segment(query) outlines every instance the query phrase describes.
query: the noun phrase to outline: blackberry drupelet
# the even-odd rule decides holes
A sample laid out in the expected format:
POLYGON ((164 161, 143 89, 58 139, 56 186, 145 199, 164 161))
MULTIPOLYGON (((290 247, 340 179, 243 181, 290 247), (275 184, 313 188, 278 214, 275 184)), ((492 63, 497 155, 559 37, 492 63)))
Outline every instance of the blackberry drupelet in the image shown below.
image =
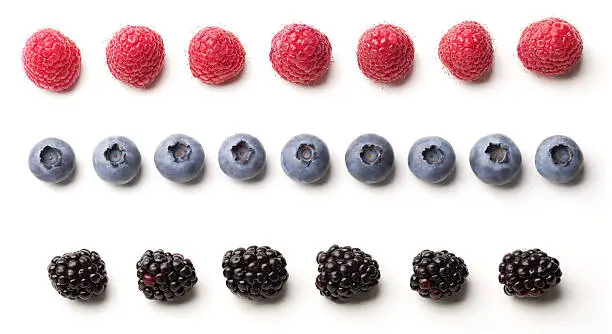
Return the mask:
POLYGON ((136 264, 137 270, 138 286, 146 298, 170 302, 186 294, 198 281, 194 267, 191 261, 180 254, 176 253, 172 254, 164 251, 160 249, 156 251, 147 250, 136 264))
POLYGON ((321 295, 329 298, 334 301, 347 301, 353 297, 369 291, 378 285, 380 277, 379 265, 370 255, 357 248, 353 248, 349 246, 340 247, 337 245, 333 245, 326 251, 319 252, 317 256, 318 270, 319 274, 316 279, 316 286, 321 295))
POLYGON ((509 296, 526 297, 539 297, 549 289, 559 284, 561 281, 562 272, 559 266, 559 261, 555 258, 549 256, 544 252, 539 249, 532 249, 528 250, 517 250, 511 253, 505 255, 499 267, 499 282, 504 285, 504 293, 509 296))
POLYGON ((288 273, 286 269, 287 262, 281 253, 267 246, 251 246, 247 248, 238 248, 234 250, 227 251, 224 256, 222 264, 223 274, 226 279, 226 285, 231 292, 242 297, 254 300, 270 299, 278 296, 288 279, 288 273))
POLYGON ((48 275, 52 285, 61 296, 74 300, 77 299, 85 301, 97 296, 101 295, 105 292, 108 279, 105 264, 97 252, 84 249, 78 251, 64 254, 53 258, 48 266, 48 275))
POLYGON ((410 282, 411 289, 418 292, 421 297, 437 300, 447 297, 451 297, 461 291, 469 272, 463 259, 445 250, 437 252, 428 250, 424 250, 413 259, 413 267, 414 273, 411 277, 410 282))

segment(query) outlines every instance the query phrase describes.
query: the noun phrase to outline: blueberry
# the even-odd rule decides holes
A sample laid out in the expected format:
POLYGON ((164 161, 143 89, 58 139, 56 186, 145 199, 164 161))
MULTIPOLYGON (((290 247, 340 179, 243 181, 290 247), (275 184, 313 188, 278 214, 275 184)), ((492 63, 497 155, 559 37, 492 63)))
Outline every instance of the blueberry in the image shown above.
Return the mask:
POLYGON ((31 150, 29 156, 29 167, 32 174, 42 181, 52 183, 61 183, 71 176, 75 169, 75 155, 73 150, 69 144, 57 138, 46 138, 37 143, 31 150))
POLYGON ((120 136, 116 137, 109 137, 103 140, 95 147, 93 155, 93 162, 94 168, 98 176, 103 180, 110 183, 119 185, 126 184, 133 180, 140 171, 141 159, 141 155, 135 143, 125 137, 120 136))
POLYGON ((581 149, 572 139, 565 136, 557 135, 547 138, 540 144, 536 152, 535 161, 536 168, 540 175, 549 180, 556 183, 566 183, 571 181, 581 172, 583 165, 583 155, 581 149))
POLYGON ((221 170, 228 176, 234 179, 241 180, 248 180, 256 177, 263 171, 266 163, 266 153, 260 141, 256 138, 248 134, 241 133, 232 136, 226 139, 222 144, 219 150, 218 156, 218 160, 221 170))
POLYGON ((205 157, 204 151, 200 143, 192 137, 181 134, 172 134, 161 142, 156 150, 154 158, 155 165, 160 174, 170 180, 175 182, 184 183, 189 182, 196 178, 203 168, 205 157))
POLYGON ((394 154, 391 144, 384 138, 375 134, 365 134, 356 138, 349 146, 345 155, 345 163, 350 174, 356 179, 367 184, 374 184, 379 183, 387 179, 393 170, 394 164, 394 154))
POLYGON ((475 175, 484 183, 494 185, 504 185, 514 180, 518 175, 521 169, 522 159, 521 152, 514 142, 508 137, 502 134, 492 134, 482 138, 475 144, 471 150, 469 159, 471 168, 475 175))
POLYGON ((432 183, 437 183, 446 179, 451 175, 455 168, 456 156, 453 148, 449 142, 442 138, 438 137, 425 137, 416 141, 409 152, 408 159, 408 166, 412 173, 418 178, 424 181, 432 183))
POLYGON ((286 175, 294 181, 305 183, 313 183, 318 181, 325 176, 329 169, 330 163, 330 154, 327 145, 318 137, 308 134, 302 134, 292 138, 284 147, 281 153, 281 165, 286 175))

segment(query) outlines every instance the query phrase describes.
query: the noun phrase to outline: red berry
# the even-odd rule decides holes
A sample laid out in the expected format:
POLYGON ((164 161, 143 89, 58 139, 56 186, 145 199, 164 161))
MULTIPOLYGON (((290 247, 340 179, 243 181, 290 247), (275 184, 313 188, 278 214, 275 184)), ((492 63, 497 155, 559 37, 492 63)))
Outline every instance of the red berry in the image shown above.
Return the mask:
POLYGON ((582 39, 577 29, 569 23, 563 20, 556 18, 548 18, 531 24, 523 31, 517 48, 518 56, 520 60, 526 68, 536 73, 550 76, 564 74, 571 70, 575 64, 579 61, 582 55, 583 45, 582 39))
POLYGON ((377 82, 384 83, 389 83, 405 79, 411 70, 414 59, 414 46, 410 37, 402 28, 387 24, 381 24, 367 30, 361 37, 358 44, 357 57, 359 67, 365 76, 377 82))
POLYGON ((453 26, 442 38, 439 44, 438 54, 441 61, 445 67, 449 70, 452 75, 461 80, 468 81, 473 81, 477 80, 490 71, 493 65, 494 51, 491 37, 485 28, 477 22, 467 21, 453 26))
POLYGON ((38 87, 52 91, 62 91, 68 89, 76 82, 80 75, 81 65, 81 58, 80 51, 74 42, 55 29, 43 29, 33 34, 27 41, 22 53, 22 60, 24 69, 28 78, 38 87))
POLYGON ((198 32, 193 38, 190 43, 189 50, 189 58, 190 68, 193 76, 208 84, 221 84, 236 77, 243 70, 245 63, 245 51, 239 39, 233 33, 217 27, 207 27, 198 32))
POLYGON ((272 40, 269 57, 275 71, 284 79, 293 83, 305 85, 313 84, 320 79, 327 73, 331 59, 332 47, 327 37, 315 28, 302 24, 291 24, 284 27, 281 31, 276 34, 272 40))
POLYGON ((113 76, 124 83, 140 88, 145 87, 156 79, 160 73, 164 65, 165 51, 164 44, 161 36, 154 31, 146 27, 140 26, 126 26, 116 33, 112 39, 108 44, 106 50, 107 64, 113 76))

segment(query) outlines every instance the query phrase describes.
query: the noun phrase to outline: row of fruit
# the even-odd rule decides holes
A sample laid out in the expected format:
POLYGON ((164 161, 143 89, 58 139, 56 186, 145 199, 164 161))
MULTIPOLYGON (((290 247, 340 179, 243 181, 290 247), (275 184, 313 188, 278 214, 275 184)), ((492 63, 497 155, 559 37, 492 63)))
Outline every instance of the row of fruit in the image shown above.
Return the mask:
MULTIPOLYGON (((281 78, 296 84, 309 85, 320 81, 327 72, 331 61, 332 47, 326 35, 313 27, 303 24, 289 24, 273 37, 269 54, 271 65, 281 78)), ((548 18, 531 24, 522 32, 517 48, 518 57, 527 69, 543 75, 561 75, 570 71, 582 56, 583 42, 578 30, 568 22, 557 18, 548 18)), ((143 88, 155 81, 164 66, 165 54, 164 42, 158 33, 145 26, 126 26, 115 34, 106 47, 106 57, 109 70, 116 79, 134 87, 143 88)), ((53 91, 61 91, 71 88, 81 74, 81 53, 75 42, 56 30, 44 29, 33 34, 27 41, 22 53, 23 66, 29 79, 41 88, 53 91)), ((365 31, 359 40, 357 48, 358 66, 366 77, 379 83, 390 83, 404 80, 412 70, 415 50, 411 37, 400 27, 381 23, 365 31)), ((232 33, 218 27, 207 27, 198 32, 191 40, 188 51, 189 65, 193 76, 210 85, 224 84, 236 78, 244 69, 246 52, 238 38, 232 33)), ((483 78, 492 68, 494 61, 494 50, 491 36, 481 24, 470 20, 453 26, 441 39, 438 50, 439 59, 453 76, 463 81, 474 81, 483 78)))
MULTIPOLYGON (((476 176, 486 184, 503 185, 512 182, 519 174, 522 164, 522 154, 513 140, 502 134, 492 134, 479 139, 470 151, 469 161, 471 168, 476 176)), ((345 152, 345 161, 348 172, 356 179, 367 184, 376 184, 387 180, 394 167, 395 154, 391 144, 384 138, 375 134, 366 134, 356 137, 345 152)), ((288 177, 299 183, 313 183, 321 181, 327 175, 330 164, 330 152, 324 141, 310 134, 301 134, 290 139, 283 148, 281 154, 281 167, 288 177)), ((196 179, 203 169, 205 158, 203 147, 195 138, 181 134, 174 134, 163 140, 158 146, 154 155, 154 162, 159 173, 168 179, 180 183, 190 182, 196 179)), ((141 155, 135 143, 126 137, 107 137, 94 148, 93 165, 98 176, 104 181, 115 184, 125 184, 131 182, 140 172, 141 155)), ((547 138, 539 145, 535 157, 536 170, 545 178, 556 183, 568 183, 577 177, 583 167, 583 153, 575 141, 565 136, 555 135, 547 138)), ((247 134, 237 134, 227 138, 222 144, 218 152, 218 162, 222 171, 230 177, 239 180, 251 180, 261 174, 266 164, 266 152, 261 142, 254 136, 247 134)), ((417 178, 430 183, 444 182, 454 171, 456 159, 454 149, 448 141, 440 137, 424 137, 414 143, 408 154, 408 167, 417 178)), ((69 144, 57 138, 47 138, 37 143, 31 150, 29 156, 30 171, 41 180, 52 183, 63 182, 71 176, 75 167, 75 153, 69 144)))
MULTIPOLYGON (((222 261, 222 271, 228 289, 235 295, 254 300, 272 299, 280 295, 289 277, 286 260, 280 252, 269 247, 252 246, 226 251, 222 261)), ((318 274, 314 282, 321 295, 338 302, 344 302, 369 292, 379 284, 381 274, 378 262, 370 255, 358 248, 334 245, 328 249, 317 254, 318 274)), ((181 254, 147 250, 136 263, 138 286, 146 298, 167 302, 174 301, 190 292, 195 286, 198 280, 193 262, 181 254)), ((562 272, 557 259, 538 249, 517 250, 504 256, 498 268, 498 278, 506 295, 520 297, 539 297, 561 282, 562 272)), ((84 249, 53 258, 48 266, 48 276, 52 285, 61 296, 75 300, 87 300, 102 295, 106 290, 108 279, 105 263, 97 252, 84 249)), ((415 256, 411 264, 413 269, 410 281, 410 288, 424 298, 435 300, 456 296, 461 291, 469 275, 467 266, 463 259, 450 252, 424 250, 415 256)))

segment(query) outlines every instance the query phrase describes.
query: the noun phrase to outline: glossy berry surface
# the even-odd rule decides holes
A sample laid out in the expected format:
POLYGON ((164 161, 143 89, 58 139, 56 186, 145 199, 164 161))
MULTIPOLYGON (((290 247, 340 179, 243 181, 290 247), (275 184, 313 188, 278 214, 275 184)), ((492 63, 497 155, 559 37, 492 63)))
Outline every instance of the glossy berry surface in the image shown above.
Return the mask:
POLYGON ((382 83, 389 83, 404 80, 412 69, 414 58, 414 45, 409 35, 401 28, 393 25, 385 24, 381 24, 365 31, 358 42, 357 55, 358 65, 363 74, 370 79, 382 83))
POLYGON ((54 289, 63 297, 74 300, 89 300, 101 295, 105 292, 108 280, 105 263, 97 252, 84 249, 78 251, 64 254, 53 258, 48 266, 48 276, 54 289))
POLYGON ((63 91, 72 87, 80 76, 81 70, 81 53, 75 42, 70 39, 57 30, 47 28, 38 31, 28 38, 22 52, 22 59, 23 67, 28 78, 37 86, 43 89, 51 91, 63 91))
POLYGON ((139 150, 135 143, 128 138, 121 136, 104 138, 94 149, 92 161, 94 168, 99 178, 106 182, 118 185, 126 184, 132 181, 139 173, 141 166, 141 155, 139 150))
POLYGON ((71 146, 64 141, 56 138, 47 138, 38 142, 31 150, 29 156, 29 166, 31 173, 41 181, 52 183, 60 183, 68 179, 74 173, 75 167, 75 154, 71 146))
POLYGON ((328 173, 330 165, 330 154, 327 145, 319 138, 313 135, 305 134, 301 134, 290 139, 283 148, 281 154, 281 165, 283 170, 288 177, 297 182, 306 183, 313 183, 319 181, 328 173))
POLYGON ((185 183, 194 180, 200 173, 204 166, 205 155, 201 144, 195 139, 189 136, 182 134, 173 134, 163 140, 158 146, 155 152, 154 161, 156 168, 162 176, 174 182, 185 183))
POLYGON ((232 33, 218 27, 206 27, 198 32, 191 40, 188 53, 190 69, 194 77, 199 79, 206 84, 211 84, 215 85, 224 83, 234 78, 240 74, 245 65, 245 49, 237 37, 232 33))
POLYGON ((504 256, 502 262, 499 266, 499 282, 504 285, 504 291, 506 295, 520 297, 538 297, 542 295, 550 289, 558 285, 561 281, 562 272, 559 266, 559 260, 538 249, 531 249, 529 250, 517 250, 504 256))
POLYGON ((583 167, 584 160, 582 151, 576 142, 567 136, 555 135, 547 138, 540 144, 536 152, 535 161, 535 165, 538 172, 541 176, 552 182, 559 183, 568 183, 575 179, 579 174, 583 167))
POLYGON ((153 299, 158 301, 169 302, 173 301, 185 295, 194 287, 198 280, 195 269, 191 261, 180 254, 176 253, 171 253, 160 250, 153 251, 147 250, 136 264, 138 281, 138 287, 147 299, 153 299))
POLYGON ((349 146, 345 154, 345 162, 347 169, 352 176, 359 181, 368 184, 375 184, 385 181, 394 169, 394 153, 391 144, 384 138, 375 134, 365 134, 356 138, 349 146))
POLYGON ((490 71, 493 65, 494 55, 494 51, 491 37, 488 32, 483 26, 476 22, 470 21, 466 21, 453 26, 442 38, 439 44, 438 50, 438 54, 441 61, 451 74, 458 79, 466 81, 474 81, 481 78, 490 71))
POLYGON ((415 176, 421 180, 432 183, 438 183, 444 181, 452 174, 455 169, 456 157, 454 150, 450 143, 444 139, 440 137, 431 136, 418 139, 411 148, 408 155, 408 165, 410 170, 415 176))
POLYGON ((142 88, 147 86, 157 79, 164 65, 165 57, 165 49, 163 41, 160 35, 151 29, 143 26, 126 26, 116 33, 106 47, 106 56, 108 68, 113 76, 120 81, 137 88, 142 88))
POLYGON ((566 21, 558 18, 549 18, 530 24, 522 33, 517 48, 518 56, 523 65, 529 70, 542 75, 559 75, 567 73, 575 66, 582 57, 583 45, 582 37, 578 31, 573 25, 566 21))
POLYGON ((255 137, 251 135, 242 133, 228 137, 222 144, 218 153, 218 160, 221 170, 228 176, 235 179, 243 181, 253 179, 262 173, 266 164, 266 152, 261 142, 255 137))
POLYGON ((492 134, 479 139, 470 152, 469 160, 471 168, 475 175, 484 183, 498 186, 507 184, 515 180, 521 170, 522 162, 522 155, 517 145, 508 136, 501 134, 492 134))
POLYGON ((428 250, 424 250, 415 257, 412 263, 414 272, 410 280, 410 286, 412 290, 418 292, 420 296, 436 300, 453 296, 461 291, 464 283, 469 274, 468 269, 463 259, 445 250, 437 252, 428 250))
POLYGON ((341 247, 337 245, 333 245, 326 251, 319 252, 317 256, 318 274, 315 284, 321 295, 329 298, 335 301, 347 301, 355 297, 371 290, 377 286, 381 276, 378 263, 371 256, 360 249, 347 246, 341 247))
POLYGON ((279 295, 288 279, 288 273, 286 269, 287 263, 282 254, 278 251, 266 246, 251 246, 247 248, 238 248, 234 250, 227 251, 224 256, 222 264, 223 274, 226 279, 226 285, 231 292, 242 297, 254 300, 269 299, 277 297, 279 295))
POLYGON ((332 47, 327 37, 318 30, 310 26, 303 24, 291 24, 286 26, 273 37, 269 56, 273 69, 284 79, 295 84, 308 85, 313 84, 320 80, 327 73, 331 59, 332 47))

